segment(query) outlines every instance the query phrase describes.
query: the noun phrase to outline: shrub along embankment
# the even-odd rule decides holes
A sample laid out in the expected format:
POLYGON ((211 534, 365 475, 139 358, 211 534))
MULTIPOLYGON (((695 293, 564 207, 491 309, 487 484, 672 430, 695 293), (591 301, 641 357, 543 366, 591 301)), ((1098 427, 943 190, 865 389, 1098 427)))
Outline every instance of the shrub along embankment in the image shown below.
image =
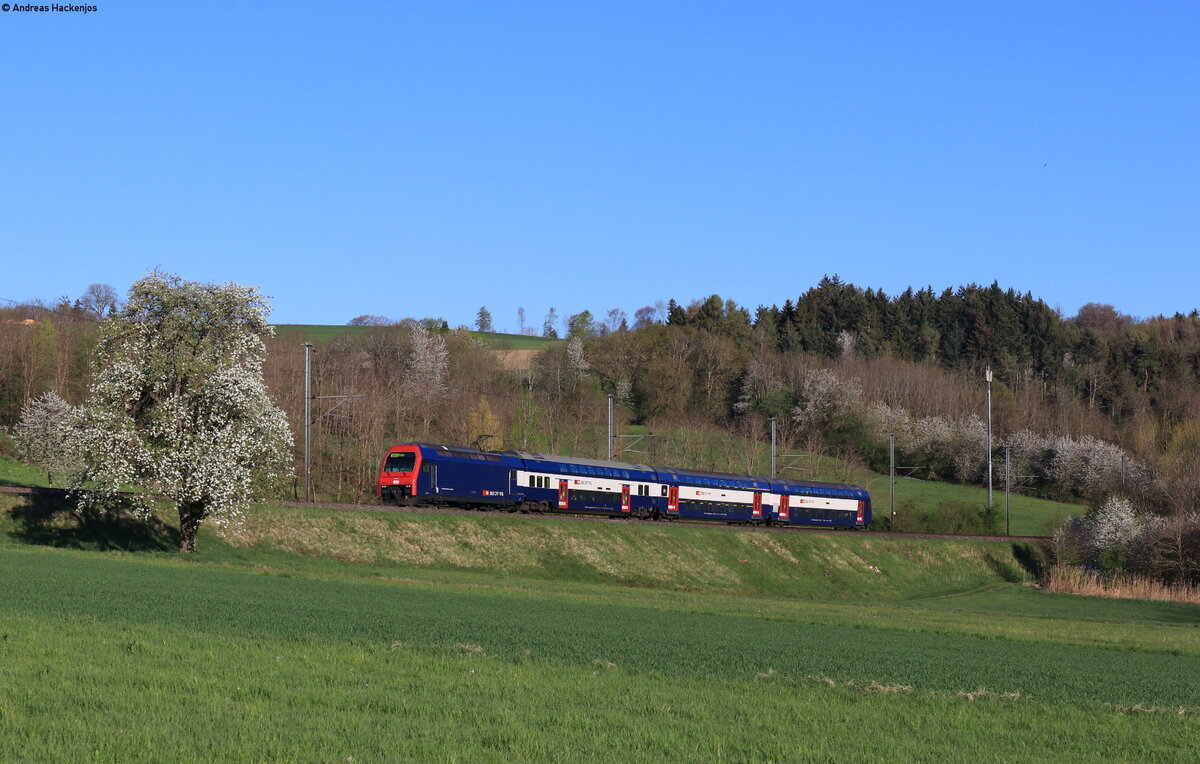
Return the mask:
POLYGON ((1042 552, 1030 544, 918 539, 849 532, 805 533, 615 520, 582 522, 564 518, 493 515, 444 515, 404 512, 366 512, 320 509, 264 507, 248 513, 242 528, 210 534, 201 545, 201 553, 235 561, 285 565, 303 557, 309 565, 345 563, 381 571, 418 568, 445 571, 468 571, 506 578, 547 579, 648 588, 826 599, 859 598, 905 599, 961 592, 997 583, 1034 580, 1042 552))

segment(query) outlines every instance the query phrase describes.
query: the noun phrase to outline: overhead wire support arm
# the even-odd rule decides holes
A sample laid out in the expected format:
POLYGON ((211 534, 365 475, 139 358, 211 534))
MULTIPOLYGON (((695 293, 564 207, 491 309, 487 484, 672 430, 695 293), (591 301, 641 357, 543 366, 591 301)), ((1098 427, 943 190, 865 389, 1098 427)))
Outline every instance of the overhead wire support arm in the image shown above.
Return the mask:
POLYGON ((802 460, 811 457, 812 454, 803 453, 789 454, 786 453, 777 455, 780 460, 785 460, 783 464, 779 469, 780 472, 791 470, 803 473, 813 473, 815 469, 808 467, 801 467, 797 464, 802 460))
POLYGON ((321 395, 312 397, 315 400, 321 400, 336 399, 339 401, 327 411, 318 416, 313 422, 325 417, 331 416, 336 409, 348 400, 352 399, 365 397, 365 394, 349 394, 347 395, 321 395))
POLYGON ((615 456, 619 456, 624 453, 647 453, 644 451, 633 448, 644 438, 656 437, 656 433, 646 433, 644 434, 621 434, 612 436, 615 438, 620 438, 633 439, 633 442, 617 451, 615 456))

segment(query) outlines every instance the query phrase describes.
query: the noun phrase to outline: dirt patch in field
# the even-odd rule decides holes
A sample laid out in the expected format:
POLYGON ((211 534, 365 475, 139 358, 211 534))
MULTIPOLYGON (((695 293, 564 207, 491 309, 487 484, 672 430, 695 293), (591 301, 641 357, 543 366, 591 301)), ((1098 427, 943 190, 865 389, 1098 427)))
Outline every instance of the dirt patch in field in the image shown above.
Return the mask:
POLYGON ((790 549, 774 537, 763 534, 746 534, 745 539, 746 543, 776 557, 792 566, 801 567, 801 561, 794 555, 790 549))
POLYGON ((497 350, 491 351, 492 358, 505 370, 510 371, 523 371, 531 369, 538 350, 528 349, 521 350, 497 350))

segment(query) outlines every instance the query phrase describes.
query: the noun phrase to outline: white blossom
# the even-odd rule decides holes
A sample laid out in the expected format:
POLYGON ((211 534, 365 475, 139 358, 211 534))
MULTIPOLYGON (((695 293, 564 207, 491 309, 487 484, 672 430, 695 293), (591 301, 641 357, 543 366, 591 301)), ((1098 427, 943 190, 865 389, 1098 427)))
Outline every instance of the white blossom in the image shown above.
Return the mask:
MULTIPOLYGON (((102 338, 97 348, 95 377, 88 401, 74 416, 73 455, 84 468, 75 487, 84 505, 112 499, 122 490, 138 488, 165 496, 179 509, 184 551, 194 544, 194 530, 204 518, 219 524, 236 522, 260 486, 290 475, 292 435, 284 414, 271 400, 262 379, 263 337, 269 335, 268 306, 255 289, 232 284, 219 286, 198 284, 155 273, 133 284, 126 307, 102 325, 102 338)), ((144 512, 150 509, 145 494, 136 494, 132 503, 144 512)))
POLYGON ((591 366, 585 358, 583 344, 579 336, 573 336, 568 343, 567 348, 567 357, 569 365, 578 377, 584 376, 591 366))
POLYGON ((1150 490, 1154 480, 1152 470, 1145 463, 1128 456, 1122 449, 1114 444, 1089 436, 1076 439, 1069 436, 1062 436, 1055 439, 1052 444, 1053 455, 1048 471, 1051 478, 1060 486, 1082 496, 1095 499, 1114 492, 1140 493, 1150 490))
POLYGON ((886 440, 889 435, 894 435, 896 440, 896 448, 903 450, 911 449, 914 437, 914 423, 910 414, 904 408, 894 408, 881 401, 877 401, 868 407, 866 413, 866 419, 876 440, 882 442, 886 440))
POLYGON ((801 405, 794 408, 792 414, 794 421, 803 426, 814 426, 827 421, 837 415, 851 412, 859 405, 862 395, 862 386, 856 378, 842 379, 830 369, 820 368, 808 372, 804 378, 802 394, 804 401, 801 405))
POLYGON ((1088 519, 1088 541, 1093 551, 1099 553, 1112 547, 1125 547, 1136 537, 1142 525, 1131 503, 1127 500, 1117 497, 1109 497, 1088 519))
POLYGON ((411 331, 411 353, 409 359, 409 368, 410 380, 415 387, 433 391, 439 391, 445 388, 445 383, 448 366, 448 353, 445 341, 440 335, 431 332, 419 324, 413 324, 411 331))
POLYGON ((65 472, 70 469, 71 461, 68 451, 72 407, 55 392, 51 391, 27 402, 22 409, 21 419, 14 431, 14 439, 21 457, 28 463, 42 468, 50 472, 65 472))

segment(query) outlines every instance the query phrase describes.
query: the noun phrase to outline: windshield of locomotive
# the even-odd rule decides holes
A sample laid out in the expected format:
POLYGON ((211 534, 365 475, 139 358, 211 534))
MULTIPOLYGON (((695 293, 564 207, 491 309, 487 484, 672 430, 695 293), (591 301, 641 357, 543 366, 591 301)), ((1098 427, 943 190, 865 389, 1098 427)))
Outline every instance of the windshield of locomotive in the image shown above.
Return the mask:
POLYGON ((389 453, 385 465, 384 472, 392 473, 399 472, 409 472, 413 471, 417 454, 410 452, 389 453))

